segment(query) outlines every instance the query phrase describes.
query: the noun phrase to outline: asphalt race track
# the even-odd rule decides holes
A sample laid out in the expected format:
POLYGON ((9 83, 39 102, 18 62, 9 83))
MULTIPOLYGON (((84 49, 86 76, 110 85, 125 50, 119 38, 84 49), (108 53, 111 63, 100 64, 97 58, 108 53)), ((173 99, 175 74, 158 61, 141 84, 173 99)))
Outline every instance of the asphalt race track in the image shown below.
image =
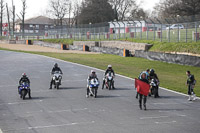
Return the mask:
MULTIPOLYGON (((115 80, 117 89, 111 91, 99 89, 97 98, 86 98, 86 79, 91 70, 91 68, 41 56, 28 54, 4 51, 0 51, 0 132, 7 133, 94 133, 165 133, 200 133, 200 104, 199 100, 192 102, 188 102, 186 96, 163 90, 160 90, 161 98, 157 99, 152 98, 148 98, 147 103, 147 111, 139 110, 138 101, 135 97, 134 82, 130 79, 117 76, 115 80), (32 99, 21 100, 17 92, 18 81, 24 71, 26 72, 31 81, 32 99), (50 76, 50 72, 55 62, 57 62, 61 68, 64 74, 63 76, 62 85, 60 90, 49 90, 50 76)), ((97 74, 102 83, 103 72, 98 70, 97 69, 97 74)))

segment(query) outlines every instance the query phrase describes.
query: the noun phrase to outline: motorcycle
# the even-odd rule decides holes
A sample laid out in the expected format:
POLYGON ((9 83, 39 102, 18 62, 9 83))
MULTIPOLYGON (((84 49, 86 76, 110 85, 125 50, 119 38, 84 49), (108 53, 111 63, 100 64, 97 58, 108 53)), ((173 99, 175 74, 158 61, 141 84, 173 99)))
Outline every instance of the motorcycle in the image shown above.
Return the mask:
POLYGON ((21 97, 24 101, 26 96, 28 93, 29 95, 29 99, 31 99, 31 95, 30 92, 31 94, 30 85, 28 83, 24 82, 23 83, 22 82, 18 88, 20 96, 20 99, 21 97))
POLYGON ((53 74, 53 82, 54 88, 59 89, 60 84, 61 86, 62 75, 60 71, 55 71, 53 74))
POLYGON ((106 88, 110 90, 113 89, 114 77, 114 76, 111 72, 107 74, 104 80, 102 87, 102 89, 104 89, 104 85, 106 85, 106 88))
POLYGON ((149 96, 154 95, 155 98, 158 93, 158 86, 159 84, 157 80, 155 79, 151 79, 150 86, 151 86, 149 94, 149 96))
POLYGON ((94 78, 96 79, 92 79, 90 82, 89 89, 90 93, 89 91, 89 96, 93 96, 95 99, 97 96, 97 91, 100 83, 99 83, 98 79, 94 78))

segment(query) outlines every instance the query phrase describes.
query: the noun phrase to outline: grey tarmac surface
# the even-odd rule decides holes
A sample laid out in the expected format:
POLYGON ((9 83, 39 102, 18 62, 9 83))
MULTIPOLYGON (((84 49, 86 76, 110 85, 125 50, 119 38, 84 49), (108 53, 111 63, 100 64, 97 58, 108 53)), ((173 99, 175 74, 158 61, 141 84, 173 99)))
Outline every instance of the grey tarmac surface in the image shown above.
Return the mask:
MULTIPOLYGON (((0 128, 3 133, 93 133, 91 132, 100 133, 162 133, 200 133, 200 104, 199 100, 192 102, 187 102, 187 97, 160 89, 161 98, 157 99, 152 98, 148 98, 147 103, 147 111, 139 110, 138 101, 135 97, 136 92, 134 89, 134 81, 118 76, 116 78, 116 90, 109 91, 99 89, 98 94, 98 98, 86 98, 86 79, 92 68, 85 67, 78 65, 36 55, 4 51, 0 51, 0 128), (17 92, 18 81, 23 72, 26 72, 31 81, 32 99, 21 100, 17 92), (50 72, 55 62, 57 62, 63 71, 64 75, 63 76, 62 85, 60 90, 49 90, 50 72)), ((102 83, 103 72, 97 70, 98 76, 102 83)))

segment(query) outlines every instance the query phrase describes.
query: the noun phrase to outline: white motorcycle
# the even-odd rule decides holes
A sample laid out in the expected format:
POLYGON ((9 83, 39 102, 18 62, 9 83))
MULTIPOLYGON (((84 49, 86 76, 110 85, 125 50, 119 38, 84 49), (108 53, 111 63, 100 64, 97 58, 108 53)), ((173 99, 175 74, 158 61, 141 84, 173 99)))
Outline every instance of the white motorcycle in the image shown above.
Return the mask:
POLYGON ((111 72, 107 74, 105 78, 106 79, 102 79, 104 80, 102 87, 102 89, 104 89, 104 85, 106 85, 106 88, 110 90, 113 89, 114 80, 114 76, 111 72))
POLYGON ((89 96, 93 96, 95 99, 97 96, 97 91, 100 83, 99 83, 98 79, 95 78, 90 81, 89 89, 90 93, 89 91, 89 96))
POLYGON ((154 95, 155 98, 158 93, 158 90, 159 82, 155 79, 151 79, 150 86, 151 88, 150 89, 149 96, 154 95))
POLYGON ((53 82, 54 88, 59 89, 59 87, 61 84, 62 77, 62 73, 59 71, 55 71, 53 74, 53 82))

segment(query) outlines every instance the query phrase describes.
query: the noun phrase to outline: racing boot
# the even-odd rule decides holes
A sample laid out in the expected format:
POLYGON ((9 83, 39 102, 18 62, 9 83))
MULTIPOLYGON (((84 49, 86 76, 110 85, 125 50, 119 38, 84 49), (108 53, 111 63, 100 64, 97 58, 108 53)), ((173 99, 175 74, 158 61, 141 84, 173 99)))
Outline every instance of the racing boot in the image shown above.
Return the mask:
POLYGON ((192 101, 192 98, 190 94, 188 100, 188 101, 192 101))
POLYGON ((114 89, 115 89, 114 84, 114 80, 112 84, 113 88, 114 89))
POLYGON ((29 90, 28 95, 29 95, 29 99, 32 99, 31 94, 31 90, 29 90))
POLYGON ((197 95, 193 94, 193 101, 197 100, 196 99, 196 96, 197 95))

